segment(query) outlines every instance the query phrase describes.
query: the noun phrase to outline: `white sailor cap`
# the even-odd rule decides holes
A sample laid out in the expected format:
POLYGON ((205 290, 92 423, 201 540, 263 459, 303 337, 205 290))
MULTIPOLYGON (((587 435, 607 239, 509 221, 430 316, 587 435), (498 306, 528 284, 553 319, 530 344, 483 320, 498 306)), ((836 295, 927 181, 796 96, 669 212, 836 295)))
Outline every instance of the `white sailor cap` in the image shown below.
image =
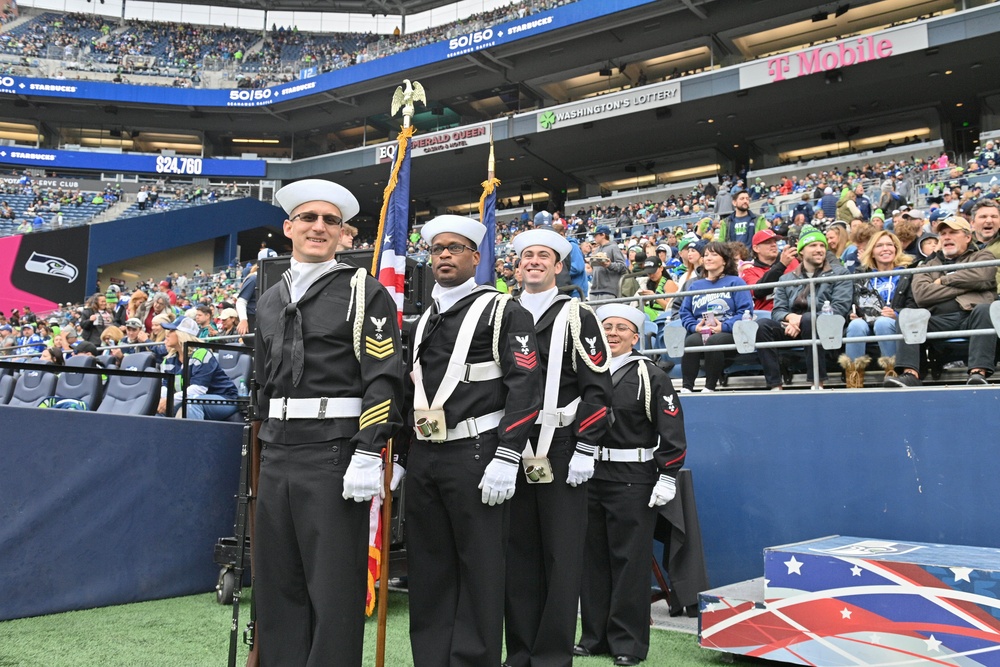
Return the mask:
POLYGON ((569 254, 571 250, 570 243, 563 236, 551 229, 533 229, 521 233, 513 238, 513 246, 516 252, 519 256, 525 248, 536 245, 544 246, 553 249, 558 255, 560 261, 564 260, 569 254))
POLYGON ((486 231, 485 225, 471 218, 457 215, 440 215, 427 222, 421 229, 421 237, 428 243, 432 243, 435 236, 444 233, 452 233, 460 235, 468 239, 478 248, 482 241, 486 231))
POLYGON ((612 317, 618 317, 629 321, 634 324, 638 332, 643 332, 647 318, 645 313, 634 307, 624 304, 617 303, 600 306, 596 311, 596 315, 602 322, 606 319, 612 317))
POLYGON ((322 201, 330 203, 340 209, 342 219, 345 223, 356 216, 360 210, 359 202, 353 194, 343 186, 330 181, 319 179, 305 179, 283 187, 275 193, 275 199, 288 215, 292 215, 293 211, 302 204, 313 201, 322 201))

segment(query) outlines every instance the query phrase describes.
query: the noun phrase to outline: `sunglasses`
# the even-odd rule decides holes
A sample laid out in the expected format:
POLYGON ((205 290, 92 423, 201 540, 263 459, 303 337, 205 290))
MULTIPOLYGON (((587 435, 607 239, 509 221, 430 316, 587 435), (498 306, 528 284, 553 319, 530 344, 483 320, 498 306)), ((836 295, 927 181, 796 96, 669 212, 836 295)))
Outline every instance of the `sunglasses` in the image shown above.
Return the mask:
POLYGON ((302 212, 304 213, 297 214, 290 219, 291 221, 300 220, 305 223, 310 224, 314 223, 321 217, 322 217, 324 223, 328 225, 334 226, 342 224, 342 218, 338 216, 330 214, 324 214, 321 216, 319 214, 312 212, 302 212))

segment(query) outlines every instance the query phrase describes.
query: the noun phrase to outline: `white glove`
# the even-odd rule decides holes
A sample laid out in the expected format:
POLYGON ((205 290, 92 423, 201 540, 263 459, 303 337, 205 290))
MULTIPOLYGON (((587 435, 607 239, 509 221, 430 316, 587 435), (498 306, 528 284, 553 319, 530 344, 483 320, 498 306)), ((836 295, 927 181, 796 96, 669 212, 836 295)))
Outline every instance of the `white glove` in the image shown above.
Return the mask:
POLYGON ((398 463, 394 462, 393 465, 393 471, 390 483, 390 491, 395 491, 403 480, 406 474, 405 468, 398 463))
POLYGON ((676 484, 675 479, 665 474, 661 474, 652 492, 648 506, 651 508, 655 506, 662 506, 666 504, 675 497, 676 491, 676 484))
POLYGON ((573 487, 586 482, 593 476, 595 469, 595 462, 593 454, 582 453, 579 449, 581 443, 579 443, 569 463, 569 470, 567 479, 567 483, 573 487))
POLYGON ((376 494, 384 498, 382 472, 382 459, 377 455, 356 451, 353 455, 344 476, 344 484, 343 497, 348 500, 352 499, 357 502, 369 502, 376 494))
POLYGON ((491 506, 503 503, 514 495, 519 465, 503 460, 495 458, 487 465, 478 488, 482 490, 482 502, 491 506))

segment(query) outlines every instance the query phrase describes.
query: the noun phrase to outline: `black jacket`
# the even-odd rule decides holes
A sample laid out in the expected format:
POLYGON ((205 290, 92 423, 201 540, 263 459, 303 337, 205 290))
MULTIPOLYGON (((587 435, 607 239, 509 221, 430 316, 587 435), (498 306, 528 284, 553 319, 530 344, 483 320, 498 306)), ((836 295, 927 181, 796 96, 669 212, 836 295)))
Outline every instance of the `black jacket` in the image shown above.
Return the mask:
MULTIPOLYGON (((447 428, 453 428, 460 422, 470 418, 476 418, 501 410, 506 411, 497 429, 498 444, 520 455, 541 407, 543 371, 539 361, 532 316, 515 301, 509 301, 503 311, 498 349, 502 374, 501 378, 460 384, 444 405, 447 428)), ((413 435, 413 385, 412 381, 413 355, 418 353, 423 371, 424 391, 431 401, 442 381, 466 313, 480 295, 497 290, 488 286, 480 286, 443 313, 439 313, 435 304, 426 315, 428 320, 422 341, 414 341, 406 376, 407 413, 406 420, 408 428, 403 430, 396 442, 400 460, 405 465, 409 442, 413 435)), ((487 307, 476 325, 466 362, 471 364, 493 361, 493 307, 487 307)))
MULTIPOLYGON (((580 402, 573 425, 556 429, 554 438, 574 438, 578 442, 596 445, 606 432, 608 425, 608 410, 611 404, 611 384, 610 373, 593 371, 581 357, 577 348, 570 339, 572 335, 571 327, 567 326, 563 347, 563 353, 557 407, 564 407, 579 396, 580 402), (572 370, 574 357, 576 358, 576 371, 572 370)), ((610 354, 601 326, 593 312, 588 307, 580 307, 581 324, 579 334, 579 343, 595 366, 606 366, 610 354)), ((544 393, 545 372, 549 364, 549 351, 554 321, 569 297, 560 295, 535 325, 544 393)), ((531 434, 532 443, 537 442, 541 425, 536 425, 531 434)))
POLYGON ((612 375, 613 389, 612 400, 614 422, 599 444, 603 447, 622 449, 655 448, 653 461, 638 463, 598 461, 595 470, 594 479, 628 483, 655 483, 659 474, 665 473, 675 478, 684 462, 686 451, 686 437, 680 401, 668 376, 647 358, 637 352, 633 352, 629 361, 612 375), (649 374, 651 391, 650 406, 653 422, 647 415, 645 405, 646 396, 638 372, 638 364, 645 364, 649 374))
POLYGON ((297 303, 291 303, 287 280, 281 280, 262 295, 258 303, 255 357, 256 382, 260 385, 259 406, 263 422, 258 436, 266 442, 296 444, 350 438, 358 449, 377 453, 402 425, 403 365, 395 304, 382 286, 371 277, 366 277, 364 319, 362 328, 360 363, 356 357, 353 344, 353 327, 356 304, 352 304, 351 279, 357 269, 339 263, 333 270, 315 281, 297 303), (362 397, 362 418, 272 420, 268 415, 269 398, 281 398, 362 397), (301 344, 297 331, 301 327, 301 344), (296 372, 302 373, 296 382, 296 372))

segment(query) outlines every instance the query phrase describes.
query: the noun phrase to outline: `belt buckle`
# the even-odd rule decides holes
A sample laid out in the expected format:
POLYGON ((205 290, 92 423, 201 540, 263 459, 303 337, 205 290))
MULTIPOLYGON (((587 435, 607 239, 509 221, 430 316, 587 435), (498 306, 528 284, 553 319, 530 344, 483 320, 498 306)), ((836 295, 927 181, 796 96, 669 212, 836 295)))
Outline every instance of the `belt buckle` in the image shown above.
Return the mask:
POLYGON ((645 450, 642 448, 637 448, 637 460, 641 463, 646 461, 645 456, 645 450))
POLYGON ((328 399, 327 397, 321 397, 317 417, 319 419, 325 419, 328 399))
POLYGON ((282 421, 287 420, 287 397, 282 397, 281 401, 282 403, 282 414, 281 419, 282 421))

